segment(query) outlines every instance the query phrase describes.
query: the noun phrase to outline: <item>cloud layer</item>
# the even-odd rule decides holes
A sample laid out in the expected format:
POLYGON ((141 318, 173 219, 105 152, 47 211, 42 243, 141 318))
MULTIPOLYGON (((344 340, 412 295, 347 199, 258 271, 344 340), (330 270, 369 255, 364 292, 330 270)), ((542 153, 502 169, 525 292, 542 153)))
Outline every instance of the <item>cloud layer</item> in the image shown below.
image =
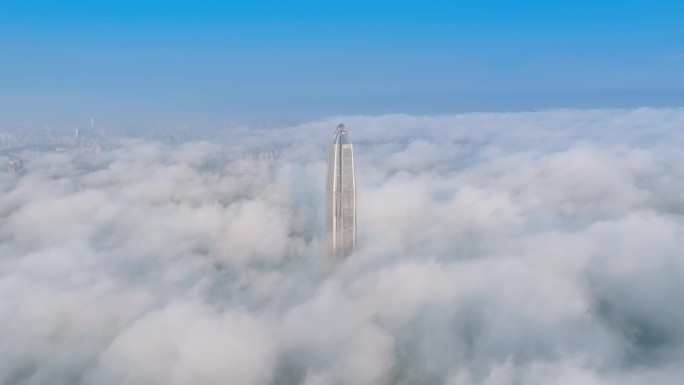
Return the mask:
POLYGON ((66 154, 45 154, 26 163, 27 173, 17 180, 1 174, 0 219, 0 383, 5 384, 441 384, 677 384, 684 375, 684 309, 680 304, 684 293, 684 154, 684 109, 641 109, 633 110, 563 110, 505 114, 474 114, 429 117, 396 115, 338 117, 287 128, 234 130, 228 143, 189 143, 177 147, 126 139, 119 148, 84 158, 66 154), (345 121, 355 144, 357 162, 359 249, 350 259, 335 264, 326 257, 322 231, 326 146, 338 121, 345 121), (276 161, 246 155, 269 151, 277 155, 276 161))

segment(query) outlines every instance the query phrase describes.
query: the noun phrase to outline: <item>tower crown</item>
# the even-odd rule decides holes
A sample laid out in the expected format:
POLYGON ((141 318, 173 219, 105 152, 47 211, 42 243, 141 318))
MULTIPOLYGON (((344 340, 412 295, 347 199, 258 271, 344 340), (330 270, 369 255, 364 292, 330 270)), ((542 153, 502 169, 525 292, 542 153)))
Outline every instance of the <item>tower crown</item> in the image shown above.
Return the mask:
POLYGON ((351 139, 350 141, 349 135, 344 124, 340 123, 337 127, 334 134, 332 143, 335 144, 351 144, 351 139))

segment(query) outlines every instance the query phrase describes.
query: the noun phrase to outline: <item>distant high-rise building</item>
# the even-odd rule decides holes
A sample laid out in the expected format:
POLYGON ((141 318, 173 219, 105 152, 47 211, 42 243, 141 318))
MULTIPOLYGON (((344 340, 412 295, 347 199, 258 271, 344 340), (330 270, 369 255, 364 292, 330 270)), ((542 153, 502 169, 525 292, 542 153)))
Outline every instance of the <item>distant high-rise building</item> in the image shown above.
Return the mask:
POLYGON ((10 159, 8 162, 8 172, 13 178, 17 177, 19 173, 23 170, 23 161, 19 159, 10 159))
POLYGON ((75 129, 74 138, 74 147, 80 147, 82 139, 82 134, 80 129, 78 128, 75 129))
POLYGON ((8 149, 13 147, 17 145, 17 139, 15 135, 10 133, 0 133, 0 149, 8 149))
POLYGON ((356 243, 356 195, 353 146, 345 126, 341 123, 335 131, 329 151, 326 196, 326 228, 329 247, 332 255, 338 257, 346 257, 354 251, 356 243))

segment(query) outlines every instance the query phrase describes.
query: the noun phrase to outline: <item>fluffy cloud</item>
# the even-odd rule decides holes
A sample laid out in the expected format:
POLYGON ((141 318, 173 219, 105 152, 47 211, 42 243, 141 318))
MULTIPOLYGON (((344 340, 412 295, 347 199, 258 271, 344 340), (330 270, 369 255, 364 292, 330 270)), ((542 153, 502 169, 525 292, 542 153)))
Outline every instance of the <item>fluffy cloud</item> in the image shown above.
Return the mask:
POLYGON ((175 147, 130 139, 90 160, 67 154, 47 154, 26 163, 27 173, 16 180, 0 176, 0 381, 5 384, 519 384, 677 384, 684 373, 684 311, 679 302, 684 293, 684 202, 683 109, 640 109, 632 110, 573 110, 424 117, 400 115, 338 117, 287 128, 234 130, 228 143, 190 143, 175 147), (345 121, 355 142, 357 159, 359 248, 349 259, 336 263, 326 258, 323 237, 323 199, 326 147, 337 122, 345 121), (276 162, 243 155, 263 151, 277 153, 276 162))

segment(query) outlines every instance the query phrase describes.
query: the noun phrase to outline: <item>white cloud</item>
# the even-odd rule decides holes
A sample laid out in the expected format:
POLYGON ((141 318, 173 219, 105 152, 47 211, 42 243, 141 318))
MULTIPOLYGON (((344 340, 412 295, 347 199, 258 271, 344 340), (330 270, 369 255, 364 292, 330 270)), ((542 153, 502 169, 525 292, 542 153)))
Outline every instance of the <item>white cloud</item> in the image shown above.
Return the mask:
POLYGON ((684 344, 680 299, 684 294, 684 222, 683 109, 640 109, 632 110, 573 110, 429 117, 400 115, 338 117, 287 128, 234 130, 230 144, 190 143, 177 147, 127 139, 120 148, 101 153, 97 170, 83 171, 69 154, 48 154, 26 163, 28 173, 15 181, 1 177, 0 217, 0 383, 7 384, 270 384, 607 384, 680 383, 684 344), (345 262, 333 263, 325 255, 322 211, 326 148, 332 129, 344 120, 356 145, 359 215, 359 249, 345 262), (278 162, 258 161, 242 154, 277 151, 278 162))

